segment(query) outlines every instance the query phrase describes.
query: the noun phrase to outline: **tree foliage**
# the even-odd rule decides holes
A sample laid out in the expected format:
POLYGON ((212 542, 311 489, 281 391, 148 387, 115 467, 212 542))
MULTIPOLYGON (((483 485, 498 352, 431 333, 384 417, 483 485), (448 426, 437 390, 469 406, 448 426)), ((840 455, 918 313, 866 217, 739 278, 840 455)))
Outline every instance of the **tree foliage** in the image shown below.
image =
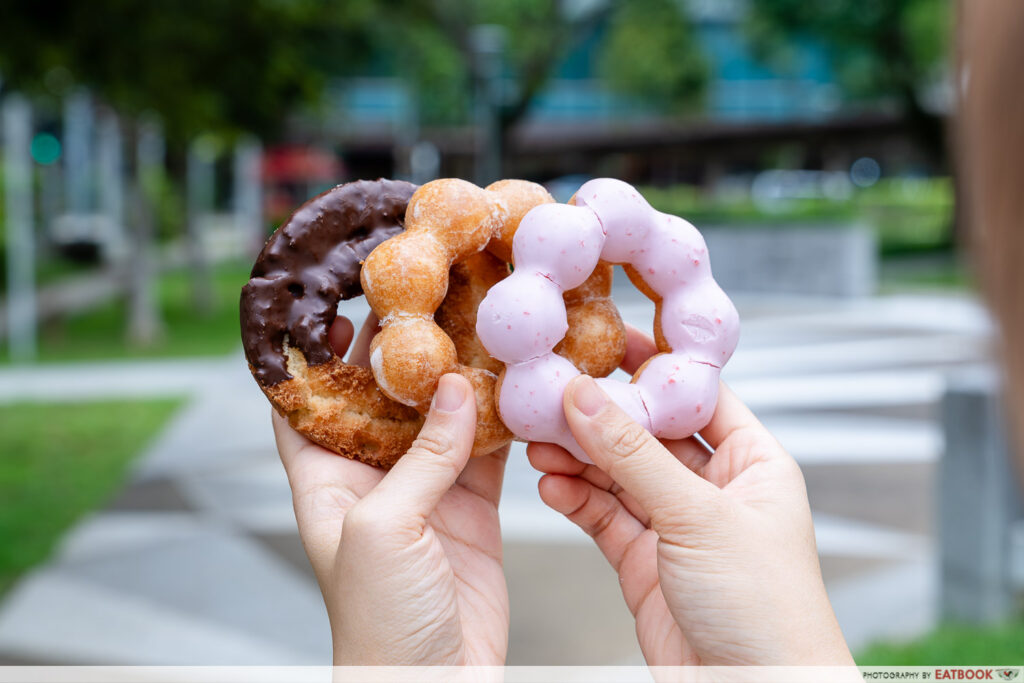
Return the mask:
POLYGON ((511 85, 502 95, 502 117, 506 128, 519 120, 565 56, 592 28, 592 15, 605 11, 600 9, 589 16, 575 19, 565 15, 558 0, 384 0, 376 6, 381 20, 373 22, 378 34, 377 44, 390 46, 387 57, 393 70, 409 79, 416 88, 422 119, 427 123, 460 123, 466 121, 472 95, 472 84, 478 65, 472 38, 474 27, 482 25, 500 26, 504 37, 503 54, 504 66, 503 81, 511 85))
POLYGON ((31 0, 7 0, 0 9, 0 71, 8 85, 28 91, 44 89, 59 90, 78 84, 87 86, 125 113, 158 112, 171 138, 181 140, 203 131, 273 133, 293 106, 315 100, 327 75, 355 67, 369 50, 361 29, 368 14, 365 4, 333 0, 223 0, 140 2, 133 0, 52 0, 42 3, 31 0))
POLYGON ((645 98, 659 106, 674 108, 699 99, 705 80, 705 69, 684 14, 673 0, 632 0, 628 3, 602 2, 584 4, 579 12, 570 10, 571 3, 556 0, 386 0, 378 7, 391 21, 378 24, 393 41, 393 67, 416 84, 423 118, 427 123, 451 123, 465 121, 470 102, 472 82, 476 65, 471 38, 474 25, 490 24, 504 29, 505 91, 502 106, 502 124, 507 129, 518 123, 569 53, 585 44, 594 44, 593 62, 615 89, 645 98))
POLYGON ((520 120, 568 54, 585 42, 594 45, 593 61, 617 88, 670 109, 694 99, 703 86, 703 66, 684 15, 673 0, 573 3, 562 0, 379 0, 370 3, 341 0, 164 0, 159 2, 132 0, 50 0, 9 0, 0 5, 0 74, 11 87, 61 96, 72 85, 86 85, 125 114, 136 115, 149 110, 160 114, 171 141, 183 141, 205 131, 274 134, 296 107, 317 103, 329 78, 350 75, 399 76, 413 84, 420 120, 428 124, 467 123, 472 101, 472 86, 477 64, 472 43, 474 26, 497 25, 504 30, 502 120, 506 130, 520 120))
POLYGON ((669 110, 677 111, 694 105, 703 93, 709 75, 708 66, 701 51, 695 48, 694 32, 679 4, 671 0, 634 0, 619 4, 612 17, 610 29, 602 53, 601 70, 611 85, 621 91, 645 98, 669 110))
POLYGON ((950 0, 832 0, 817 2, 802 0, 752 0, 748 27, 755 44, 761 54, 784 66, 795 58, 792 47, 800 40, 812 39, 826 49, 832 68, 847 91, 856 96, 887 96, 899 103, 915 125, 923 141, 941 156, 942 131, 936 115, 925 104, 925 93, 941 81, 949 72, 948 58, 951 41, 953 8, 950 0))
POLYGON ((944 66, 950 40, 952 7, 949 0, 832 0, 828 2, 804 2, 800 0, 753 0, 749 26, 756 45, 766 54, 784 62, 788 58, 787 47, 794 45, 794 40, 812 38, 822 44, 829 53, 831 64, 840 80, 851 92, 863 94, 902 94, 907 87, 919 87, 935 77, 944 66))

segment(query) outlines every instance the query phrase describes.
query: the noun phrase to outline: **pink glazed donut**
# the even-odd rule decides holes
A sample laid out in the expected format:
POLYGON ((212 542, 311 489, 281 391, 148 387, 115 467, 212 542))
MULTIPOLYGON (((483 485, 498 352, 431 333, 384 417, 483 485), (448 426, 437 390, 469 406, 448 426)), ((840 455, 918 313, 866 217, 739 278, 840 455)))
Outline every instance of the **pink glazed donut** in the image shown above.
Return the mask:
POLYGON ((478 309, 476 331, 487 352, 507 365, 497 386, 498 411, 503 422, 521 440, 557 443, 585 462, 591 462, 570 433, 562 408, 562 397, 569 380, 580 374, 572 363, 552 352, 568 329, 563 292, 581 285, 600 260, 625 265, 633 281, 656 303, 655 336, 660 352, 638 370, 629 384, 605 378, 595 380, 624 411, 658 438, 675 439, 690 437, 708 424, 716 406, 720 372, 738 343, 739 319, 734 305, 712 277, 706 245, 700 233, 686 220, 654 210, 632 186, 614 179, 595 179, 581 186, 572 204, 542 204, 527 212, 513 240, 514 273, 491 288, 478 309))

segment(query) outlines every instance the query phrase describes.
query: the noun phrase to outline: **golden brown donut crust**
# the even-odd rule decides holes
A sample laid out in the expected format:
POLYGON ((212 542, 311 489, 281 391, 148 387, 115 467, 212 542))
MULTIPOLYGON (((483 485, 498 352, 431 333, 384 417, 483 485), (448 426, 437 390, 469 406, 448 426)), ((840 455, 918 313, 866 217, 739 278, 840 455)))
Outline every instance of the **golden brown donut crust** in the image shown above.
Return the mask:
POLYGON ((277 412, 287 419, 292 427, 314 442, 346 457, 389 469, 411 445, 423 424, 423 417, 413 409, 391 400, 378 389, 369 368, 346 364, 337 355, 324 364, 309 366, 300 350, 286 346, 288 370, 292 378, 269 387, 260 386, 277 412))
POLYGON ((440 179, 421 186, 411 198, 407 209, 405 231, 381 244, 368 255, 360 274, 365 296, 381 322, 381 330, 371 343, 371 368, 382 393, 425 414, 441 376, 452 371, 464 375, 474 386, 477 405, 477 430, 472 455, 487 454, 511 441, 512 435, 498 417, 493 392, 496 365, 485 353, 475 335, 476 309, 489 287, 509 273, 506 265, 483 250, 493 241, 499 253, 506 254, 521 218, 537 204, 554 201, 540 185, 518 180, 502 181, 484 189, 459 179, 440 179), (435 315, 450 289, 456 289, 438 321, 435 315), (449 272, 464 286, 450 288, 449 272), (451 326, 450 334, 438 324, 441 320, 451 326))
POLYGON ((566 335, 553 350, 570 361, 583 373, 595 377, 606 377, 620 365, 625 355, 626 347, 625 327, 611 297, 613 265, 600 261, 593 273, 581 286, 564 293, 568 326, 566 335))
MULTIPOLYGON (((382 322, 382 330, 371 342, 371 368, 381 391, 397 401, 425 413, 442 374, 454 371, 468 377, 477 390, 478 423, 473 455, 485 454, 507 443, 513 438, 498 416, 494 389, 501 364, 488 356, 475 335, 476 311, 488 288, 509 273, 504 264, 512 255, 512 240, 522 218, 531 208, 554 200, 540 185, 516 180, 499 181, 483 189, 459 179, 443 179, 421 186, 410 200, 406 215, 406 231, 379 245, 365 260, 360 277, 367 300, 382 322), (459 293, 438 311, 449 289, 449 274, 459 293)), ((571 331, 557 350, 587 373, 604 377, 617 367, 625 353, 625 330, 610 297, 612 266, 603 263, 583 285, 565 294, 571 331)))

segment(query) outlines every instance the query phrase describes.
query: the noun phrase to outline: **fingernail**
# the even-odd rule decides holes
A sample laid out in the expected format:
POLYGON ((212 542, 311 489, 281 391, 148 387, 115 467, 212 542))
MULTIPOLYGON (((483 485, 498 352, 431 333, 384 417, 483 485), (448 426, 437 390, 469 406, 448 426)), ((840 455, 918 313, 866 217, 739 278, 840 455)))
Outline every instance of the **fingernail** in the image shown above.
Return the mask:
POLYGON ((575 382, 572 400, 576 408, 586 416, 593 416, 603 407, 607 400, 606 396, 591 377, 585 376, 575 382))
POLYGON ((435 398, 434 403, 435 409, 445 412, 454 412, 465 402, 465 392, 463 387, 454 377, 450 378, 446 375, 441 378, 435 398))

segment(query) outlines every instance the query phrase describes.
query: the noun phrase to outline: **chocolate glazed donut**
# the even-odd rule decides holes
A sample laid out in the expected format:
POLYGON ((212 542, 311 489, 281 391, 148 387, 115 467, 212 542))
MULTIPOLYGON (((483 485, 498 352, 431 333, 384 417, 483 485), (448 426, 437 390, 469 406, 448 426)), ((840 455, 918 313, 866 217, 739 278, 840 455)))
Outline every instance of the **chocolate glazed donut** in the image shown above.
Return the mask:
POLYGON ((331 351, 327 331, 335 318, 338 302, 363 294, 359 277, 362 260, 379 244, 403 230, 406 206, 417 186, 407 182, 384 180, 359 181, 335 187, 305 203, 271 236, 254 265, 249 282, 241 289, 240 314, 244 351, 254 377, 277 411, 289 419, 291 425, 314 441, 345 456, 389 468, 413 441, 424 419, 413 409, 393 401, 380 392, 369 369, 346 364, 331 351))
POLYGON ((268 241, 253 267, 250 282, 243 287, 240 308, 243 343, 247 359, 261 385, 270 387, 289 378, 283 345, 287 334, 290 345, 303 351, 309 366, 327 363, 333 355, 328 339, 328 329, 335 318, 338 301, 362 295, 359 273, 362 261, 377 245, 403 230, 405 208, 417 186, 407 182, 380 179, 376 181, 358 181, 338 186, 312 199, 299 208, 268 241))

